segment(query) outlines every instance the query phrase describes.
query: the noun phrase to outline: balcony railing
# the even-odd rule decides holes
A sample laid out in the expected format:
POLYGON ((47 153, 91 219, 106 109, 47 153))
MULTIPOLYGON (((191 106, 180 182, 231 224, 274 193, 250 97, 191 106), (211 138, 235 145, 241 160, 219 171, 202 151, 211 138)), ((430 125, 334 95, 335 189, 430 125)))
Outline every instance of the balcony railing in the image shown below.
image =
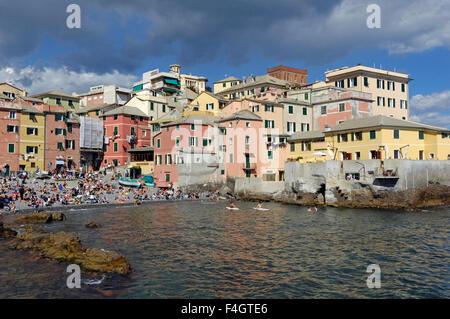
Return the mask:
POLYGON ((245 170, 256 170, 256 163, 245 163, 241 165, 242 169, 245 170))

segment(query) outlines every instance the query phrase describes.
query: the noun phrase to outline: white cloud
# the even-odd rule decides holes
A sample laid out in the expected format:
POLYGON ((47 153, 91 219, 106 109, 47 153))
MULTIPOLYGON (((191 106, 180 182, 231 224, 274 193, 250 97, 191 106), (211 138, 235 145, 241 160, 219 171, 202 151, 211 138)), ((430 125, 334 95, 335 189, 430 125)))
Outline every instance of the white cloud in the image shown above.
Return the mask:
POLYGON ((421 123, 440 127, 449 128, 450 130, 450 114, 445 114, 437 112, 425 112, 427 113, 415 114, 410 116, 410 120, 412 121, 421 123))
POLYGON ((7 82, 24 89, 30 94, 39 93, 52 90, 58 90, 70 94, 74 92, 82 93, 86 91, 92 86, 103 84, 107 85, 111 84, 115 84, 120 86, 129 87, 138 80, 137 76, 129 74, 123 74, 115 70, 109 73, 99 74, 92 72, 77 72, 69 70, 67 67, 53 68, 43 67, 45 68, 35 68, 30 66, 20 69, 9 67, 0 68, 0 82, 7 82))
POLYGON ((450 110, 450 90, 434 93, 427 95, 418 94, 413 96, 410 101, 411 108, 417 111, 431 110, 440 109, 445 109, 450 110))

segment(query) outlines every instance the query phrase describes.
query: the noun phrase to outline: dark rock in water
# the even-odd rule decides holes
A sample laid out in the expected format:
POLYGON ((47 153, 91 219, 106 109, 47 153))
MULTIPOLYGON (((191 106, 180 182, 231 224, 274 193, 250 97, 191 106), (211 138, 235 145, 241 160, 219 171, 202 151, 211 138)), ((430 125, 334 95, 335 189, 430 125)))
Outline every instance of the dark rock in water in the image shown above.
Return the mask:
POLYGON ((101 225, 93 221, 87 223, 86 222, 85 227, 90 228, 99 228, 100 226, 101 225))
POLYGON ((16 218, 16 223, 23 224, 42 223, 48 223, 52 221, 52 216, 50 213, 46 213, 42 212, 44 213, 34 213, 20 216, 16 218))
POLYGON ((2 222, 0 222, 0 238, 12 238, 16 237, 17 233, 17 232, 11 229, 5 228, 2 222))
POLYGON ((31 250, 39 253, 42 258, 47 258, 70 264, 78 264, 85 271, 99 273, 116 273, 124 275, 131 271, 131 267, 125 257, 116 252, 100 250, 96 248, 90 249, 83 246, 78 238, 75 234, 63 232, 53 233, 47 233, 32 231, 27 231, 20 234, 10 242, 9 247, 12 249, 31 250))
POLYGON ((16 218, 16 223, 21 224, 40 224, 49 223, 52 221, 62 221, 66 220, 66 216, 64 214, 60 213, 55 213, 51 214, 51 213, 42 212, 40 213, 33 213, 25 215, 20 216, 16 218))
POLYGON ((57 221, 63 221, 67 219, 65 215, 62 213, 53 213, 52 216, 52 220, 57 221))

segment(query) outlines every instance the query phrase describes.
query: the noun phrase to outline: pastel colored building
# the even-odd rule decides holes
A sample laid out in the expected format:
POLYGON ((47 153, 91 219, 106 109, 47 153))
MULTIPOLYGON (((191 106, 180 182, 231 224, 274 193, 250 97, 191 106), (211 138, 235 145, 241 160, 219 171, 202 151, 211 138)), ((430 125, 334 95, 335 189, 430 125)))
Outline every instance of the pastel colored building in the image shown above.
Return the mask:
POLYGON ((241 110, 227 117, 221 118, 215 121, 219 126, 219 132, 223 132, 223 144, 219 147, 219 151, 223 152, 223 160, 225 164, 225 169, 222 173, 228 176, 237 178, 246 177, 261 177, 262 165, 261 156, 265 156, 265 145, 262 140, 263 130, 263 121, 261 117, 247 110, 241 110))
POLYGON ((138 109, 133 107, 124 106, 119 108, 114 109, 103 114, 104 120, 105 140, 103 161, 102 166, 106 166, 110 164, 116 166, 123 166, 129 164, 129 157, 128 150, 146 146, 150 146, 150 140, 151 136, 148 124, 148 116, 138 109))
POLYGON ((137 176, 142 175, 154 175, 154 150, 152 146, 144 146, 144 147, 132 149, 128 149, 129 157, 129 163, 133 170, 137 171, 137 176))
POLYGON ((321 160, 344 160, 393 159, 428 160, 450 160, 450 130, 414 122, 394 118, 381 115, 348 120, 331 129, 317 132, 301 133, 292 136, 289 140, 291 147, 291 158, 295 159, 299 158, 303 161, 316 161, 318 156, 322 157, 321 160))
POLYGON ((5 168, 6 172, 8 175, 12 172, 19 171, 20 140, 20 132, 21 108, 18 104, 11 102, 10 98, 4 99, 0 99, 0 164, 1 168, 5 168))
MULTIPOLYGON (((282 94, 288 89, 289 85, 289 81, 280 80, 274 77, 267 75, 261 76, 251 76, 247 77, 244 81, 239 84, 233 86, 224 90, 220 91, 220 95, 229 100, 238 99, 248 98, 252 98, 266 92, 271 92, 275 94, 282 94)), ((216 91, 215 94, 219 94, 216 91)))
POLYGON ((115 85, 99 85, 90 87, 89 92, 84 93, 76 94, 75 95, 80 98, 80 108, 88 106, 100 105, 105 104, 114 104, 123 105, 127 103, 131 97, 131 89, 119 87, 115 85))
POLYGON ((9 83, 5 82, 1 83, 0 84, 0 94, 7 97, 8 98, 12 99, 12 100, 20 96, 20 97, 24 97, 27 96, 27 92, 26 91, 15 86, 9 83))
POLYGON ((30 105, 21 105, 20 128, 20 145, 19 166, 19 170, 28 171, 41 171, 46 170, 44 165, 45 147, 45 116, 43 112, 30 105))
POLYGON ((42 93, 33 95, 30 97, 41 99, 45 104, 57 106, 62 106, 68 111, 75 111, 79 109, 80 99, 79 97, 70 95, 68 94, 57 91, 50 91, 42 93))
POLYGON ((407 74, 396 71, 392 71, 359 65, 351 67, 345 67, 325 72, 327 84, 333 86, 371 94, 374 101, 373 111, 373 115, 382 115, 391 116, 395 118, 409 120, 409 83, 412 79, 407 74))
POLYGON ((71 119, 63 106, 59 106, 43 104, 35 104, 34 107, 43 113, 45 118, 44 127, 45 125, 45 142, 44 165, 44 170, 55 170, 59 173, 62 169, 67 170, 74 170, 79 168, 80 157, 79 140, 79 124, 71 119))
POLYGON ((154 177, 156 186, 164 188, 170 185, 177 187, 179 175, 178 172, 178 165, 193 163, 199 164, 207 162, 210 156, 215 153, 214 126, 215 117, 201 116, 189 116, 163 125, 160 132, 154 136, 154 148, 155 162, 154 177))
POLYGON ((204 112, 205 114, 210 113, 209 115, 218 116, 221 114, 221 109, 225 106, 228 101, 221 97, 205 91, 197 96, 190 104, 190 110, 204 112))
POLYGON ((261 167, 263 179, 269 181, 284 180, 284 163, 289 155, 287 147, 287 139, 290 134, 284 134, 284 105, 277 102, 264 100, 255 100, 246 98, 246 99, 232 101, 222 109, 222 116, 227 117, 242 110, 247 110, 259 116, 263 122, 262 123, 264 129, 261 141, 264 145, 264 149, 260 154, 261 167))
POLYGON ((214 83, 214 87, 213 88, 214 94, 217 94, 228 89, 232 88, 232 87, 242 83, 242 81, 236 77, 232 76, 230 76, 214 83))

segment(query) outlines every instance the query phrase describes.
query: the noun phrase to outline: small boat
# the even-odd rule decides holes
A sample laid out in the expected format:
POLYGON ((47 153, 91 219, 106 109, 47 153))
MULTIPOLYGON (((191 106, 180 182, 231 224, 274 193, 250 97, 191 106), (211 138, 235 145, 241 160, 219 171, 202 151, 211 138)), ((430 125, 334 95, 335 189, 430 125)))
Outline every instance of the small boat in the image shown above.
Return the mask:
POLYGON ((239 208, 235 207, 226 207, 226 209, 231 210, 239 210, 239 208))
POLYGON ((253 209, 261 211, 267 211, 270 209, 266 208, 263 208, 253 207, 253 209))
POLYGON ((141 185, 141 184, 138 180, 134 179, 124 178, 119 178, 118 183, 122 186, 131 187, 135 187, 139 188, 141 185))
POLYGON ((144 181, 144 185, 150 187, 154 187, 155 185, 153 177, 149 175, 145 175, 138 180, 140 181, 144 181))

